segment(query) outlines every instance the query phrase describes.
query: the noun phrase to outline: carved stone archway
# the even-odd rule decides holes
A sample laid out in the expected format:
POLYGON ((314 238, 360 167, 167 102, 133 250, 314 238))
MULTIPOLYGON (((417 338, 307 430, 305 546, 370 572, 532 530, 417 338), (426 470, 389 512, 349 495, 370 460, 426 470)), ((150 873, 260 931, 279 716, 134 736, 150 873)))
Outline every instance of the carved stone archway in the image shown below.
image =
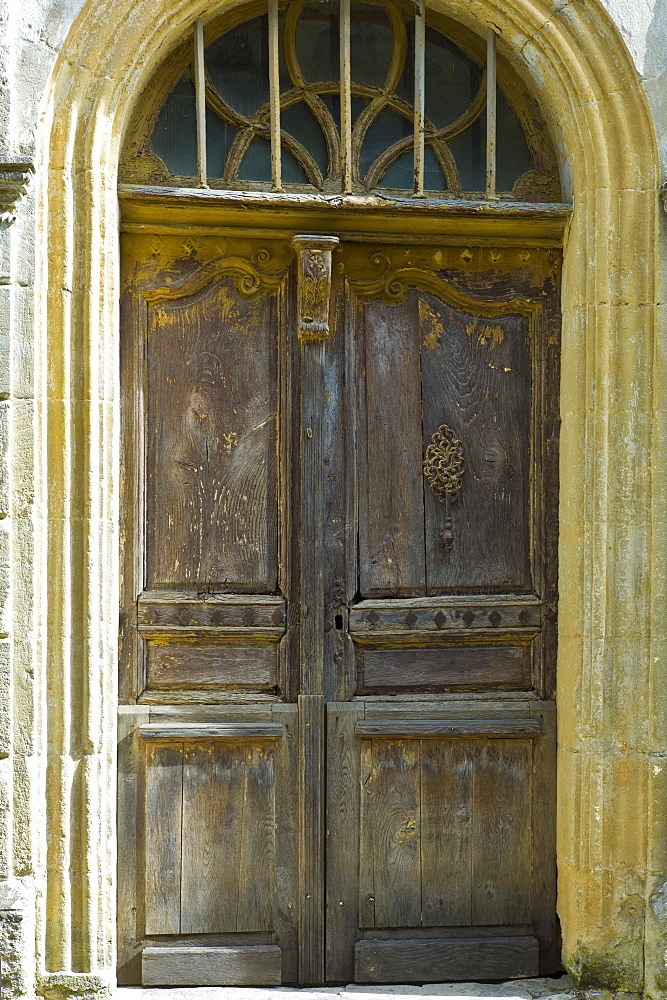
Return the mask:
MULTIPOLYGON (((561 153, 563 178, 574 196, 574 212, 565 250, 563 338, 560 536, 559 771, 559 904, 566 964, 582 981, 635 990, 665 991, 667 926, 658 903, 667 892, 667 790, 661 761, 667 742, 659 717, 665 706, 667 670, 664 577, 665 417, 659 402, 664 367, 655 333, 657 310, 657 154, 650 114, 631 59, 608 15, 596 3, 554 5, 546 0, 509 0, 500 6, 485 0, 440 0, 441 10, 482 34, 492 22, 503 48, 538 98, 561 153)), ((44 885, 38 932, 43 988, 106 991, 114 976, 116 665, 118 565, 117 159, 134 100, 160 61, 206 6, 199 0, 88 0, 74 23, 55 67, 44 116, 38 171, 37 391, 38 395, 36 593, 39 682, 46 694, 42 738, 47 826, 41 833, 44 885)))

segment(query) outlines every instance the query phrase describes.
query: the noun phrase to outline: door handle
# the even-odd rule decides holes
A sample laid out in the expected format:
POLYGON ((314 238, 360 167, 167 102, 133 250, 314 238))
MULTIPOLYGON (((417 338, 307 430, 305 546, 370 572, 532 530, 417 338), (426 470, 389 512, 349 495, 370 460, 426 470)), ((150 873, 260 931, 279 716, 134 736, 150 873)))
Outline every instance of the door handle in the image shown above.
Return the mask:
POLYGON ((465 466, 462 442, 455 435, 454 431, 443 423, 432 436, 431 441, 426 450, 423 466, 423 472, 435 496, 445 507, 445 526, 439 533, 446 551, 450 552, 453 542, 451 505, 457 498, 461 487, 465 466))

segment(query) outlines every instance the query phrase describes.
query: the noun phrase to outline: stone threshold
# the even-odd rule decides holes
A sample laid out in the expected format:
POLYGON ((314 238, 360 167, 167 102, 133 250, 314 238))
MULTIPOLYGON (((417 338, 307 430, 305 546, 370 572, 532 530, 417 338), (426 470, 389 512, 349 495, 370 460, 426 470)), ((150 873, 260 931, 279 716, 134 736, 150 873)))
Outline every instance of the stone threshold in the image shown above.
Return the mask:
POLYGON ((564 975, 559 977, 518 980, 495 984, 471 982, 465 983, 443 983, 420 985, 381 985, 352 984, 345 986, 300 988, 286 987, 224 987, 220 986, 182 987, 119 987, 116 994, 117 1000, 168 1000, 188 1000, 333 1000, 338 997, 342 1000, 363 1000, 364 996, 376 1000, 393 1000, 397 997, 419 997, 476 998, 480 1000, 495 1000, 500 997, 506 1000, 629 1000, 636 995, 598 989, 578 989, 570 976, 564 975))

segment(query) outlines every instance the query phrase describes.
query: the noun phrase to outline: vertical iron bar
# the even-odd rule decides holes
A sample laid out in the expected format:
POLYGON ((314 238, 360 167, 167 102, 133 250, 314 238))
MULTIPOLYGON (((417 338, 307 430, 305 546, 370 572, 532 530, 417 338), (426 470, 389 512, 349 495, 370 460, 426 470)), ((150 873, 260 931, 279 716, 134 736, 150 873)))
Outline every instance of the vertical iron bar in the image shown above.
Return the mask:
POLYGON ((415 87, 414 110, 414 195, 420 197, 424 195, 424 161, 425 143, 424 139, 425 87, 425 0, 416 0, 415 7, 415 87))
POLYGON ((204 48, 203 19, 198 19, 195 25, 194 46, 196 108, 197 130, 197 160, 198 182, 201 187, 208 187, 207 180, 206 151, 206 114, 205 91, 204 48))
POLYGON ((272 178, 273 190, 282 191, 281 127, 280 114, 279 38, 278 0, 268 0, 269 53, 270 116, 271 128, 271 150, 272 178))
POLYGON ((343 193, 352 193, 352 123, 351 98, 350 13, 350 0, 340 0, 340 83, 342 175, 343 193))
POLYGON ((496 98, 497 94, 496 71, 496 34, 490 27, 487 34, 487 133, 486 156, 486 199, 496 199, 496 142, 497 120, 496 98))

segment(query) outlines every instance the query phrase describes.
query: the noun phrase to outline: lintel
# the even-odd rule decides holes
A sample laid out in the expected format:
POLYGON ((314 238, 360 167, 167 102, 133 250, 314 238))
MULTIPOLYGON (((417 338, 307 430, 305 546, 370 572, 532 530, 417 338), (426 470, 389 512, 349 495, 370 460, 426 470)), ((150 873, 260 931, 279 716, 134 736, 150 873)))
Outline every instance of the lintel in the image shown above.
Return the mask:
POLYGON ((214 235, 223 230, 248 231, 275 239, 305 231, 355 239, 382 238, 388 241, 431 242, 470 245, 492 241, 497 245, 516 244, 560 248, 571 214, 572 206, 560 203, 525 203, 493 201, 394 198, 382 196, 329 196, 287 193, 222 191, 212 189, 170 188, 160 186, 120 185, 121 229, 126 232, 214 235))

